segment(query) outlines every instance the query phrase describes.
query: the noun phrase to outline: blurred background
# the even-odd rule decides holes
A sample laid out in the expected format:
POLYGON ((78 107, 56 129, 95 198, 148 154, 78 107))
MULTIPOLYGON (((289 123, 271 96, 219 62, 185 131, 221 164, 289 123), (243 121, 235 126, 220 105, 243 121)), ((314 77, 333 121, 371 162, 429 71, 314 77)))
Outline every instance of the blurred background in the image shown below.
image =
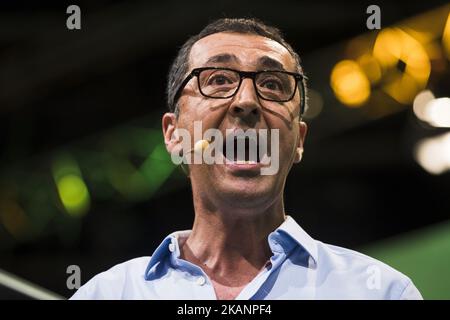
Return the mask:
MULTIPOLYGON (((310 235, 324 242, 357 250, 382 260, 410 277, 426 299, 450 299, 450 57, 450 2, 434 0, 401 2, 376 1, 381 10, 381 30, 368 30, 366 9, 372 1, 252 1, 248 2, 220 1, 111 1, 43 2, 1 1, 0 9, 0 269, 65 297, 69 297, 75 292, 66 287, 68 265, 79 265, 83 284, 98 273, 131 258, 151 255, 163 238, 172 231, 191 228, 193 209, 189 183, 181 170, 172 164, 163 144, 160 122, 166 107, 164 93, 169 66, 183 42, 213 19, 223 17, 256 17, 281 29, 302 58, 310 89, 309 103, 306 118, 309 128, 303 161, 289 175, 285 195, 286 209, 310 235), (66 9, 72 3, 81 7, 81 30, 68 30, 66 9)), ((0 288, 0 299, 25 298, 4 284, 0 288)))

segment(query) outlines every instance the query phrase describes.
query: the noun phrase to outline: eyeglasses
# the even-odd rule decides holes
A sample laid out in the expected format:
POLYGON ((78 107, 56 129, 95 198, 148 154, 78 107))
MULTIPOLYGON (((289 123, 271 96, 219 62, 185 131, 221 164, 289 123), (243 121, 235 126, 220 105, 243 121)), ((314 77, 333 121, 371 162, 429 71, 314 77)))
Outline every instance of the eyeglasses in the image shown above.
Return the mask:
POLYGON ((227 68, 210 67, 195 68, 191 72, 184 80, 177 91, 174 101, 177 101, 183 89, 193 77, 197 77, 198 85, 201 94, 206 97, 217 99, 225 99, 233 97, 238 91, 244 78, 249 78, 253 80, 254 87, 258 97, 264 100, 278 102, 286 102, 292 100, 296 92, 298 84, 300 84, 300 95, 301 103, 300 108, 301 114, 303 114, 305 103, 305 90, 303 82, 303 75, 301 74, 284 71, 274 71, 268 70, 252 72, 246 71, 240 71, 227 68))

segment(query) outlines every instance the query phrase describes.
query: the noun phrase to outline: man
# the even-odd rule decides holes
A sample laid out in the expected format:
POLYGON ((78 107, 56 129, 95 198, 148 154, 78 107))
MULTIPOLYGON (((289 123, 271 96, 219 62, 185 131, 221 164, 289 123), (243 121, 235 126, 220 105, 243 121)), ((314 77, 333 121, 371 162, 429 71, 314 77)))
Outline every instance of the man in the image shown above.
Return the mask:
MULTIPOLYGON (((138 258, 118 265, 98 275, 78 290, 72 299, 422 299, 420 294, 409 278, 380 262, 357 252, 323 243, 312 238, 284 211, 283 192, 286 178, 293 164, 301 160, 308 125, 300 119, 305 105, 305 83, 299 57, 276 29, 253 19, 221 19, 212 23, 184 44, 170 70, 167 93, 170 112, 163 116, 162 123, 165 142, 169 154, 180 153, 180 134, 182 130, 194 136, 195 124, 201 122, 203 134, 209 129, 215 129, 226 135, 239 130, 276 130, 279 135, 275 150, 269 150, 271 162, 278 161, 278 169, 275 174, 261 174, 261 168, 265 166, 259 156, 254 162, 229 157, 225 150, 226 163, 187 163, 187 170, 192 186, 195 216, 192 230, 173 233, 166 237, 151 257, 138 258), (279 158, 273 158, 276 150, 279 158)), ((212 139, 192 140, 193 149, 183 148, 183 156, 207 149, 212 139)), ((267 139, 275 139, 271 133, 267 139)))

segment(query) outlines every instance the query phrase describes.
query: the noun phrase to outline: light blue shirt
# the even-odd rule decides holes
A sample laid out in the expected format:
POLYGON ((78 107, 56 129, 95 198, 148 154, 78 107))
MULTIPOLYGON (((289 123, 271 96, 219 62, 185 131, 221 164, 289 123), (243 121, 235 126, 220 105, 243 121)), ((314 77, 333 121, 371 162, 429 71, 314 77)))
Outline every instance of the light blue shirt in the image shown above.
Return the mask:
MULTIPOLYGON (((360 253, 347 249, 322 243, 311 237, 288 215, 283 224, 268 236, 268 243, 273 254, 270 259, 270 263, 242 290, 236 299, 361 299, 422 299, 421 295, 409 278, 383 263, 360 253)), ((211 280, 200 267, 180 258, 180 243, 188 236, 190 231, 180 231, 171 234, 164 239, 151 257, 136 258, 115 266, 108 270, 95 276, 75 293, 71 299, 217 299, 211 280)))

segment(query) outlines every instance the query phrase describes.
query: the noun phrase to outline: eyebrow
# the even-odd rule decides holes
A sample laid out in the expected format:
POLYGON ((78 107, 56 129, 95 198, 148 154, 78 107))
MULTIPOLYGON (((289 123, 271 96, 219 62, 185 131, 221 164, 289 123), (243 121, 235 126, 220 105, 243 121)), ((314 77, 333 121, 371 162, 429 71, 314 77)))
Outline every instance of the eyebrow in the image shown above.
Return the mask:
MULTIPOLYGON (((286 71, 282 63, 268 56, 263 56, 257 59, 257 66, 260 68, 265 68, 277 70, 281 70, 286 71)), ((220 54, 210 57, 206 62, 206 64, 221 63, 225 63, 234 62, 238 64, 239 60, 236 55, 232 54, 228 54, 224 53, 225 54, 220 54)))
POLYGON ((219 54, 209 58, 206 62, 206 64, 213 63, 221 63, 234 62, 238 62, 239 59, 233 54, 219 54))
POLYGON ((273 69, 281 70, 286 71, 282 63, 274 59, 267 56, 263 56, 258 59, 257 65, 263 67, 273 69))

